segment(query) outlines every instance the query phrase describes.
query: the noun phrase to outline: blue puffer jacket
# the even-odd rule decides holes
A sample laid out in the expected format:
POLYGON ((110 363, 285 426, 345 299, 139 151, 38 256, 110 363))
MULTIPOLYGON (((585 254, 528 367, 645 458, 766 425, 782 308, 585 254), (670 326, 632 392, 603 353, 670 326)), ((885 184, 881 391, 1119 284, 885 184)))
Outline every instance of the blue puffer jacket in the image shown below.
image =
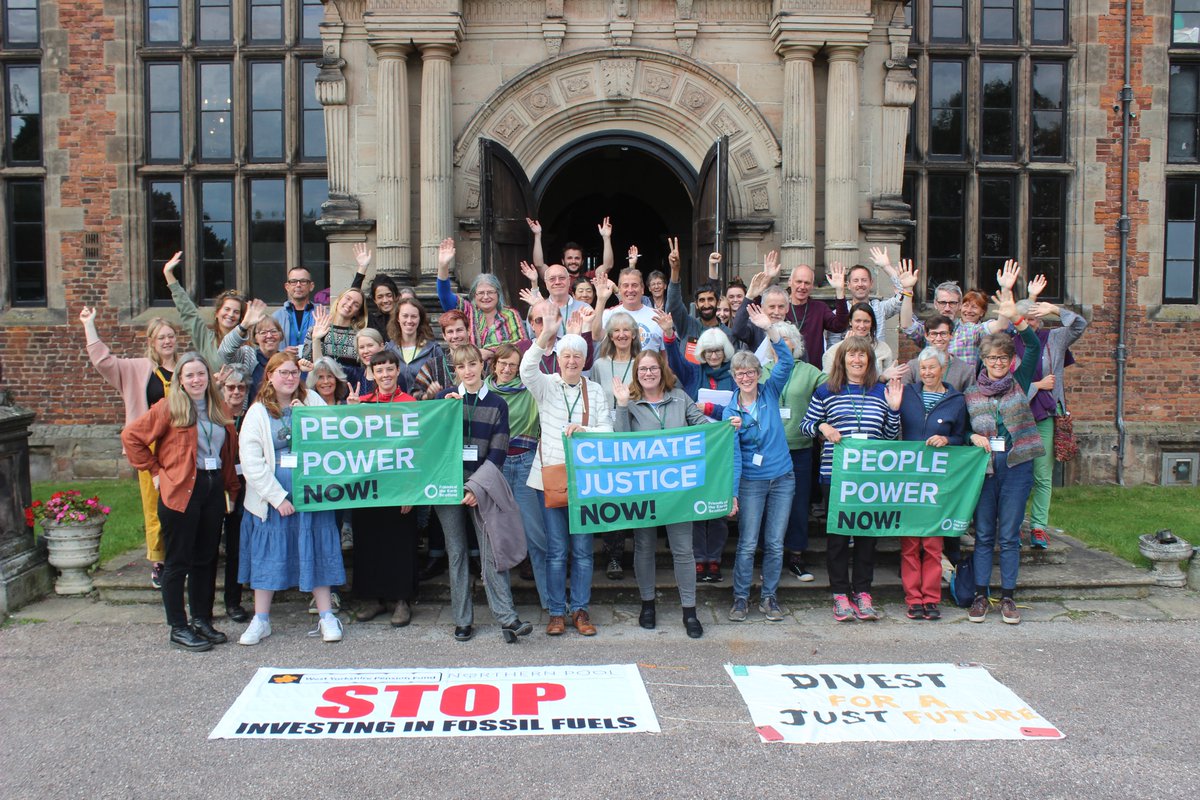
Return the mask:
POLYGON ((939 403, 927 414, 924 409, 921 385, 905 385, 900 409, 901 425, 901 439, 911 441, 924 441, 935 435, 946 436, 949 445, 964 445, 969 431, 969 422, 964 395, 952 386, 946 386, 946 391, 939 403))

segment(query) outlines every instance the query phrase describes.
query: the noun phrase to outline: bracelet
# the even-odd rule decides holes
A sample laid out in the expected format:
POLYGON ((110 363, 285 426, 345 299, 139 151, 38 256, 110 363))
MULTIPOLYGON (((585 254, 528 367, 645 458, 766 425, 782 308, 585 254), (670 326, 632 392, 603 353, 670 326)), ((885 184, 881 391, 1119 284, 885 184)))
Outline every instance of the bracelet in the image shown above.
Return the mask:
POLYGON ((1019 327, 1022 323, 1026 322, 1025 317, 1021 316, 1013 323, 1014 327, 1019 327))
POLYGON ((905 297, 913 297, 913 292, 911 291, 901 291, 900 294, 905 297))

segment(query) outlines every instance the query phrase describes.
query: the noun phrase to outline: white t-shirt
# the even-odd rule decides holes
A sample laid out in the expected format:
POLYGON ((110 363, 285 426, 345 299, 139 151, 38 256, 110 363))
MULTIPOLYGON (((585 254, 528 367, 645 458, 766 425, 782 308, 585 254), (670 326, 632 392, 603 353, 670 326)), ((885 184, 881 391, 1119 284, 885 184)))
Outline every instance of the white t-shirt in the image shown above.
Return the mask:
POLYGON ((639 329, 641 346, 643 350, 663 351, 664 347, 663 342, 663 331, 654 319, 654 309, 644 304, 636 311, 630 311, 622 306, 616 306, 605 310, 602 317, 602 322, 606 327, 612 315, 618 312, 628 313, 635 321, 639 329))

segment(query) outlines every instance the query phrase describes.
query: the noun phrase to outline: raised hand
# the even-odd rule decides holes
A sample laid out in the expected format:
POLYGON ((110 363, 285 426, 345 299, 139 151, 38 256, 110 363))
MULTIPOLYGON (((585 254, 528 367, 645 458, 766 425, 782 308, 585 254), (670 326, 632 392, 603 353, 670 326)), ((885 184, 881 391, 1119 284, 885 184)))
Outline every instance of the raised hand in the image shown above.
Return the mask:
POLYGON ((1039 274, 1027 283, 1027 296, 1030 301, 1035 301, 1045 289, 1048 283, 1044 274, 1039 274))
POLYGON ((267 316, 267 305, 262 299, 254 299, 247 304, 247 309, 244 315, 241 323, 244 328, 248 330, 261 321, 267 316))
POLYGON ((365 242, 355 243, 352 249, 353 254, 356 263, 360 271, 364 273, 368 267, 372 258, 372 254, 365 242))
POLYGON ((575 310, 569 317, 565 325, 565 329, 568 334, 581 334, 584 329, 584 322, 582 310, 575 310))
POLYGON ((899 267, 899 280, 904 290, 911 292, 918 283, 919 275, 919 270, 915 270, 912 259, 901 259, 899 267))
POLYGON ((1045 302, 1036 302, 1030 308, 1026 316, 1032 316, 1040 319, 1049 316, 1060 315, 1059 307, 1051 303, 1045 302))
POLYGON ((669 248, 668 259, 668 263, 671 269, 676 271, 680 266, 680 258, 679 241, 678 237, 668 237, 667 241, 669 248))
POLYGON ((639 256, 640 257, 638 249, 636 245, 631 245, 628 251, 627 255, 628 267, 636 267, 639 256))
POLYGON ((299 359, 297 364, 301 371, 306 372, 311 372, 315 364, 311 360, 305 359, 299 359))
POLYGON ((537 286, 539 277, 537 269, 532 265, 525 261, 520 261, 520 269, 523 276, 535 287, 537 286))
POLYGON ((765 255, 764 260, 764 271, 768 279, 768 284, 776 280, 780 273, 782 265, 780 259, 778 251, 772 250, 765 255))
POLYGON ((1002 269, 997 271, 996 276, 998 285, 1003 289, 1012 290, 1020 273, 1020 267, 1018 262, 1013 259, 1007 259, 1002 269))
POLYGON ((610 219, 607 215, 598 226, 598 231, 602 238, 607 239, 611 238, 612 232, 612 225, 610 219))
POLYGON ((674 323, 671 314, 662 310, 654 309, 653 314, 654 320, 662 330, 664 337, 672 337, 674 329, 674 323))
POLYGON ((591 329, 595 318, 598 312, 593 308, 589 306, 585 306, 577 311, 572 315, 572 323, 577 317, 579 321, 579 329, 574 331, 570 331, 570 326, 568 326, 569 332, 581 333, 591 329))
POLYGON ((903 386, 898 378, 894 378, 889 380, 885 389, 885 398, 890 408, 894 411, 899 411, 903 397, 903 386))
POLYGON ((1005 317, 1010 320, 1016 320, 1020 315, 1016 308, 1016 303, 1010 287, 1001 289, 997 294, 992 297, 992 302, 997 304, 997 313, 1001 316, 1005 317))
POLYGON ((844 292, 846 276, 846 267, 840 262, 832 262, 827 275, 827 279, 830 285, 839 293, 844 292))
POLYGON ((885 269, 890 268, 890 260, 886 248, 876 246, 870 248, 869 253, 871 261, 876 266, 885 269))
POLYGON ((95 323, 96 311, 95 307, 91 307, 83 306, 79 313, 80 322, 86 327, 95 323))
POLYGON ((612 381, 612 391, 617 405, 621 407, 627 406, 630 398, 630 394, 629 387, 618 378, 613 376, 612 381))
POLYGON ((543 299, 541 295, 537 290, 530 288, 522 288, 518 294, 519 298, 530 307, 543 299))
POLYGON ((749 303, 747 305, 747 312, 749 319, 753 325, 763 330, 767 330, 771 325, 772 321, 762 309, 760 305, 749 303))
POLYGON ((454 260, 456 252, 454 241, 452 237, 447 237, 438 245, 438 262, 439 268, 448 270, 454 260))
POLYGON ((880 376, 881 380, 888 381, 902 379, 908 368, 903 364, 897 363, 892 365, 882 372, 880 376))
POLYGON ((536 236, 542 234, 542 227, 539 221, 527 217, 526 221, 532 233, 536 236))
POLYGON ((231 365, 223 364, 219 369, 214 372, 212 378, 214 385, 221 387, 232 371, 231 365))
POLYGON ((167 284, 170 285, 176 283, 177 280, 174 274, 174 270, 182 260, 182 250, 174 254, 165 264, 163 268, 163 274, 167 284))
POLYGON ((359 382, 348 387, 349 391, 346 401, 349 404, 356 404, 360 403, 360 396, 362 384, 359 382))
POLYGON ((767 287, 771 285, 772 279, 765 270, 754 275, 746 291, 746 298, 755 298, 761 296, 767 287))
POLYGON ((312 335, 313 339, 324 339, 329 333, 332 323, 332 315, 328 307, 324 306, 317 306, 314 311, 314 320, 312 328, 312 335))
POLYGON ((616 284, 608 278, 602 278, 598 271, 594 285, 597 295, 596 308, 603 308, 608 300, 616 290, 616 284))
POLYGON ((556 335, 561 323, 561 312, 555 304, 550 303, 546 311, 543 312, 543 323, 542 332, 539 338, 539 343, 543 346, 548 344, 552 335, 556 335))

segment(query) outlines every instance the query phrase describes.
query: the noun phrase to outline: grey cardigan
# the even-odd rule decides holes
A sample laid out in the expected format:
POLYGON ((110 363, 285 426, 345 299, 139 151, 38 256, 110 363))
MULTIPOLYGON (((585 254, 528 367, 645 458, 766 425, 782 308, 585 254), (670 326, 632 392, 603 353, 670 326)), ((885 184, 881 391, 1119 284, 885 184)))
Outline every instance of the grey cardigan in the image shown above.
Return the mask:
POLYGON ((521 511, 515 500, 507 481, 493 462, 486 460, 465 482, 465 488, 475 495, 478 504, 470 509, 477 533, 487 537, 497 572, 503 572, 520 564, 528 554, 521 511))
MULTIPOLYGON (((947 386, 951 386, 961 392, 965 392, 967 388, 975 383, 977 376, 973 365, 969 364, 964 360, 953 356, 947 353, 947 366, 943 375, 942 382, 947 386)), ((919 374, 919 358, 913 358, 908 362, 906 371, 902 383, 918 386, 922 386, 919 374)))
MULTIPOLYGON (((1060 307, 1060 318, 1063 326, 1048 330, 1048 335, 1041 354, 1043 376, 1051 374, 1055 375, 1055 384, 1052 393, 1057 407, 1066 410, 1064 376, 1066 354, 1070 346, 1081 337, 1088 325, 1087 319, 1065 307, 1060 307)), ((1031 400, 1038 390, 1031 384, 1028 395, 1031 400)))
POLYGON ((624 407, 617 405, 615 411, 614 430, 620 432, 660 430, 666 428, 675 428, 705 424, 711 422, 683 390, 677 387, 666 394, 660 408, 662 416, 661 420, 646 400, 632 400, 624 407))

